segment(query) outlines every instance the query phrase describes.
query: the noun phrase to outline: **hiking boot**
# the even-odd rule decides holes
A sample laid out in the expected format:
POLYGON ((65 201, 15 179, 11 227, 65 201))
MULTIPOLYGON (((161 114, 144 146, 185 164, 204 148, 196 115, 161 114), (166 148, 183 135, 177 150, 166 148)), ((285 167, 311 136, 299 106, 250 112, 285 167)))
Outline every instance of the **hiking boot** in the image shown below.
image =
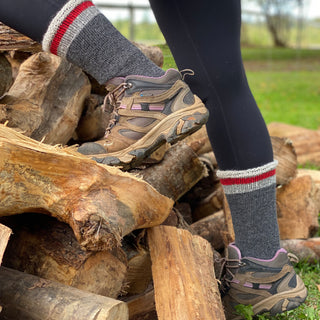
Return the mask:
POLYGON ((111 119, 104 138, 98 141, 85 143, 78 148, 78 152, 90 156, 99 163, 124 167, 139 163, 165 142, 174 143, 197 130, 207 121, 209 115, 208 111, 200 99, 191 92, 188 86, 184 81, 180 72, 170 68, 164 76, 157 78, 131 75, 124 78, 123 82, 107 95, 105 101, 105 109, 108 104, 112 106, 114 115, 111 119))
POLYGON ((227 320, 234 319, 244 319, 236 313, 235 306, 240 304, 245 305, 252 305, 254 314, 255 315, 269 312, 272 316, 295 308, 304 302, 307 296, 307 290, 299 276, 295 272, 291 264, 287 253, 285 249, 279 249, 271 260, 265 260, 248 257, 241 257, 241 251, 232 243, 228 248, 227 258, 225 260, 225 274, 221 281, 220 290, 227 320))

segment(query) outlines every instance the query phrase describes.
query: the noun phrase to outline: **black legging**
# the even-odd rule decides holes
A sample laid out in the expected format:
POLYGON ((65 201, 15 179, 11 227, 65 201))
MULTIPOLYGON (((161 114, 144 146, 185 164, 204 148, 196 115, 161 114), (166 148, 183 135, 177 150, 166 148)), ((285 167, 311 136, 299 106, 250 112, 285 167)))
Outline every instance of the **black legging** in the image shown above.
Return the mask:
POLYGON ((188 68, 194 70, 196 76, 186 77, 186 81, 194 92, 203 100, 210 111, 210 117, 207 126, 208 134, 214 150, 220 169, 225 170, 235 169, 240 170, 261 166, 273 160, 273 153, 269 135, 264 121, 249 88, 243 66, 240 48, 241 7, 240 0, 203 0, 199 1, 189 0, 149 0, 155 16, 180 70, 188 68))
MULTIPOLYGON (((200 1, 188 0, 149 0, 159 25, 174 56, 176 62, 180 70, 188 68, 195 71, 195 76, 187 76, 186 80, 193 91, 204 101, 211 114, 207 126, 208 132, 220 169, 225 170, 242 170, 260 166, 273 160, 272 146, 265 124, 249 88, 243 66, 240 48, 240 36, 241 14, 240 0, 204 0, 200 1)), ((51 19, 68 0, 0 0, 0 20, 6 24, 40 42, 51 19)))

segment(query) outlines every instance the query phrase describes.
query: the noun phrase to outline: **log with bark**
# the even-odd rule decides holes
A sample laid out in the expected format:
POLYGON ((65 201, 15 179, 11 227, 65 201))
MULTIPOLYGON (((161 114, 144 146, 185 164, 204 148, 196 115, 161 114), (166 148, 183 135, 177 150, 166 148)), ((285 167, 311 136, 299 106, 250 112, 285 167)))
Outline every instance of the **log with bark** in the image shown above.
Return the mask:
POLYGON ((100 165, 75 151, 69 149, 62 149, 40 143, 0 124, 0 189, 2 197, 0 212, 0 216, 11 215, 26 212, 38 212, 48 214, 70 225, 80 245, 89 250, 104 250, 112 248, 120 244, 121 238, 135 229, 151 227, 159 224, 165 220, 172 208, 173 201, 157 192, 152 186, 128 173, 123 172, 116 168, 100 165))
POLYGON ((304 239, 293 239, 281 240, 281 246, 287 250, 287 251, 292 253, 296 255, 300 261, 307 261, 307 262, 312 264, 316 263, 320 261, 320 240, 319 236, 314 238, 304 239))
POLYGON ((97 294, 114 298, 118 297, 122 290, 127 279, 127 261, 126 256, 121 248, 115 248, 111 251, 84 251, 77 242, 71 228, 67 224, 60 222, 53 218, 44 215, 28 213, 26 214, 2 218, 8 226, 10 226, 14 232, 9 243, 3 262, 3 266, 28 273, 97 294))
MULTIPOLYGON (((296 175, 297 165, 297 157, 295 151, 295 146, 292 145, 291 141, 286 138, 282 138, 271 136, 271 140, 275 159, 278 160, 279 164, 277 167, 277 185, 282 185, 287 183, 296 175)), ((207 133, 206 129, 203 127, 195 133, 191 135, 184 139, 185 143, 187 143, 198 155, 203 154, 212 151, 210 142, 207 133)), ((217 164, 214 155, 212 155, 213 162, 217 167, 217 164)))
POLYGON ((277 189, 277 213, 281 239, 307 239, 314 236, 319 227, 318 216, 319 211, 317 205, 320 194, 319 190, 313 182, 310 176, 301 176, 292 180, 287 185, 277 189))
POLYGON ((311 130, 296 126, 280 123, 272 123, 268 125, 268 129, 271 135, 280 137, 284 137, 289 138, 292 142, 296 152, 297 156, 298 163, 302 165, 309 164, 320 165, 320 130, 311 130))
POLYGON ((152 270, 155 292, 156 309, 159 320, 165 320, 188 319, 192 320, 213 319, 224 320, 224 313, 214 273, 213 262, 213 255, 210 244, 204 239, 198 236, 194 236, 188 231, 169 226, 157 226, 148 230, 148 241, 150 249, 152 264, 152 270))
POLYGON ((0 51, 19 50, 29 52, 37 52, 41 50, 41 45, 38 43, 25 36, 13 29, 7 26, 0 22, 0 51))
POLYGON ((128 309, 125 303, 114 299, 90 293, 52 281, 41 278, 4 267, 0 267, 0 299, 3 309, 0 315, 0 319, 49 320, 68 320, 72 319, 83 320, 128 320, 128 309))
POLYGON ((5 96, 0 99, 0 123, 8 122, 8 126, 15 128, 34 139, 43 141, 49 144, 65 144, 69 141, 73 134, 80 118, 83 108, 85 98, 90 94, 90 84, 88 78, 80 69, 69 63, 65 60, 48 53, 41 52, 32 56, 21 65, 18 75, 10 89, 5 96))

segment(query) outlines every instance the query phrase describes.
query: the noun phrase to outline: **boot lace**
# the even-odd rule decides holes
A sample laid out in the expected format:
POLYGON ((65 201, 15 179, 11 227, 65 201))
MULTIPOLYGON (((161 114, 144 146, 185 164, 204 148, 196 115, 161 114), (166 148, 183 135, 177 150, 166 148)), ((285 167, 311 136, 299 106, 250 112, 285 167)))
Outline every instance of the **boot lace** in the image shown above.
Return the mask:
POLYGON ((219 275, 217 278, 219 283, 219 289, 221 293, 222 294, 226 294, 230 287, 230 285, 235 276, 236 271, 240 266, 244 266, 246 264, 241 261, 242 260, 236 259, 232 259, 222 258, 215 261, 220 264, 221 264, 219 275))
POLYGON ((102 106, 102 110, 107 113, 107 107, 109 104, 112 108, 112 114, 107 127, 105 131, 104 138, 105 138, 110 134, 111 130, 115 125, 117 122, 119 118, 119 113, 118 111, 120 107, 120 100, 123 94, 127 89, 132 87, 132 84, 130 83, 123 82, 114 89, 107 94, 105 98, 102 106))

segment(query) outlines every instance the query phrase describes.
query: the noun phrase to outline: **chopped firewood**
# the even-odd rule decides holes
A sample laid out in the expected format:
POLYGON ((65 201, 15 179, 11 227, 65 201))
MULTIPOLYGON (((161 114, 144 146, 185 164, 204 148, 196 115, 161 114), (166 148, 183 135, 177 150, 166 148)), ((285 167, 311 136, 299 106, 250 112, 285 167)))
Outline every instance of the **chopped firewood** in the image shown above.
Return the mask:
POLYGON ((0 124, 0 192, 2 196, 0 211, 0 216, 12 215, 25 212, 38 212, 48 214, 70 225, 79 243, 88 250, 108 250, 120 244, 121 238, 135 229, 151 227, 162 223, 169 214, 173 205, 173 201, 157 192, 152 186, 131 174, 123 172, 116 168, 98 164, 94 161, 68 148, 63 149, 40 143, 0 124))
POLYGON ((198 235, 202 237, 208 241, 212 245, 215 250, 220 250, 224 248, 229 243, 225 243, 225 237, 227 232, 226 225, 225 216, 223 210, 217 212, 198 221, 192 224, 191 227, 195 232, 198 235))
POLYGON ((281 239, 307 239, 315 235, 319 227, 317 202, 320 195, 319 189, 314 184, 310 176, 302 176, 291 180, 289 184, 277 189, 277 213, 281 239))
POLYGON ((6 249, 7 244, 9 240, 9 238, 12 232, 10 228, 2 224, 0 224, 0 264, 1 266, 3 256, 6 249))
POLYGON ((11 66, 9 62, 3 54, 0 54, 0 97, 9 90, 10 86, 11 86, 13 81, 12 74, 12 70, 11 66))
POLYGON ((120 248, 116 248, 111 251, 84 251, 77 242, 71 228, 65 224, 45 215, 28 213, 4 218, 7 226, 8 225, 13 229, 13 235, 9 243, 3 262, 4 266, 68 285, 90 292, 114 298, 119 296, 126 280, 127 270, 127 261, 125 253, 120 248))
POLYGON ((41 319, 60 320, 74 319, 81 320, 128 320, 128 308, 126 303, 106 297, 87 292, 52 281, 43 279, 32 275, 7 268, 0 267, 0 299, 3 309, 1 315, 4 319, 16 319, 37 320, 41 319))
POLYGON ((280 245, 288 251, 296 255, 300 261, 307 261, 310 263, 315 263, 320 261, 320 240, 319 236, 314 238, 304 239, 292 239, 282 240, 280 245))
POLYGON ((15 128, 34 139, 50 144, 65 144, 70 140, 77 125, 82 112, 85 98, 90 94, 90 84, 88 78, 80 69, 63 59, 48 53, 41 52, 30 57, 20 66, 19 72, 15 81, 6 95, 0 99, 0 123, 8 122, 8 126, 15 128))
POLYGON ((132 320, 157 320, 158 318, 156 314, 155 307, 154 290, 152 289, 141 294, 131 297, 127 300, 126 301, 128 306, 129 312, 129 319, 132 320))
POLYGON ((149 183, 162 194, 174 200, 178 200, 181 196, 191 189, 206 173, 204 166, 197 156, 189 146, 182 142, 179 142, 167 151, 163 160, 158 164, 156 164, 140 172, 143 179, 149 183))
POLYGON ((183 319, 188 320, 217 319, 221 320, 225 318, 219 292, 214 273, 213 262, 213 255, 210 244, 204 239, 198 236, 194 236, 188 231, 169 226, 157 226, 148 230, 148 241, 151 255, 157 315, 160 320, 170 320, 183 319))
POLYGON ((304 165, 307 164, 313 164, 319 166, 320 164, 320 130, 313 130, 307 129, 300 127, 279 123, 272 123, 268 125, 268 129, 271 135, 289 138, 292 142, 296 152, 297 156, 298 164, 304 165))

